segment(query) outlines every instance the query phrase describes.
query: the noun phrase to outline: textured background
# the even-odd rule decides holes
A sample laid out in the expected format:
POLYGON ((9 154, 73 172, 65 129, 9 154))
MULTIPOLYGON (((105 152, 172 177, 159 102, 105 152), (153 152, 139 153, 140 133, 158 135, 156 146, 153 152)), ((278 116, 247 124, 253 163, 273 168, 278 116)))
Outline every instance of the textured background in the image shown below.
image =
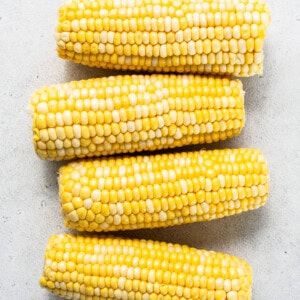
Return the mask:
MULTIPOLYGON (((227 142, 219 143, 209 147, 259 147, 267 157, 271 174, 271 193, 268 204, 264 208, 232 217, 205 223, 199 223, 172 228, 130 232, 125 234, 132 237, 140 237, 181 243, 196 247, 217 250, 240 256, 248 260, 253 267, 254 277, 253 300, 298 300, 300 293, 300 252, 300 216, 299 212, 300 146, 299 126, 300 104, 300 2, 296 0, 269 0, 272 13, 272 22, 269 28, 265 48, 264 75, 243 80, 246 93, 246 109, 247 119, 246 126, 240 136, 227 142)), ((57 178, 58 163, 41 161, 35 156, 31 140, 31 119, 28 105, 30 94, 41 86, 66 81, 101 76, 108 74, 100 70, 92 69, 57 59, 53 34, 57 17, 58 7, 62 1, 44 1, 0 0, 0 96, 1 100, 0 117, 0 166, 0 246, 0 299, 43 299, 54 300, 55 298, 39 287, 38 283, 42 270, 44 250, 49 235, 64 232, 58 198, 57 178)))

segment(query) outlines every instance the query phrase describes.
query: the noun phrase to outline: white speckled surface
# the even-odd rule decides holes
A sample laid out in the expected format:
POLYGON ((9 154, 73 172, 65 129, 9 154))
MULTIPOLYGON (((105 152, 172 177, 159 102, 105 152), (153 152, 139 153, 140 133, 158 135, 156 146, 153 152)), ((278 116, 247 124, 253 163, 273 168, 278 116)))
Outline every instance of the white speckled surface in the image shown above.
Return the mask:
MULTIPOLYGON (((272 20, 265 45, 265 60, 264 75, 243 80, 246 92, 246 107, 247 119, 246 126, 240 136, 230 141, 208 147, 254 147, 262 149, 267 157, 271 174, 271 195, 268 203, 264 208, 232 217, 206 223, 199 223, 164 229, 129 232, 128 236, 161 240, 186 244, 196 247, 217 250, 240 256, 248 260, 252 266, 254 274, 253 300, 297 300, 300 296, 300 215, 299 211, 300 145, 300 1, 295 0, 283 1, 269 0, 272 13, 272 20)), ((28 107, 30 94, 36 89, 44 85, 77 79, 101 76, 108 73, 95 69, 91 69, 61 60, 56 55, 53 34, 57 16, 57 9, 62 1, 42 1, 2 0, 0 4, 0 96, 1 100, 0 117, 1 148, 0 157, 0 246, 0 299, 19 299, 52 300, 57 299, 39 287, 38 281, 42 271, 44 250, 49 235, 64 232, 57 193, 56 173, 59 163, 40 161, 34 153, 31 138, 31 119, 28 107)))

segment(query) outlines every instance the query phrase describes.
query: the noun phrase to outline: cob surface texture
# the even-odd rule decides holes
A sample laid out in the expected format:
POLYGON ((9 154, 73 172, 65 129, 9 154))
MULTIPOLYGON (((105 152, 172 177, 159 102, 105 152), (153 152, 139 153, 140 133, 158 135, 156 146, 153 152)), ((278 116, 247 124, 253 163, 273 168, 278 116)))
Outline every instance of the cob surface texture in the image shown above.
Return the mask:
POLYGON ((251 149, 227 149, 223 150, 201 151, 145 156, 135 156, 73 162, 61 167, 59 171, 59 193, 66 226, 81 231, 104 231, 162 227, 221 218, 257 208, 265 204, 268 194, 268 170, 264 156, 259 150, 251 149))
POLYGON ((55 160, 70 159, 75 157, 98 156, 111 154, 170 148, 192 144, 211 143, 238 135, 243 127, 245 119, 244 104, 244 95, 242 84, 239 80, 191 75, 122 75, 96 79, 84 80, 44 87, 34 93, 30 100, 33 116, 33 139, 36 152, 43 159, 55 160))
POLYGON ((263 43, 270 20, 269 8, 263 0, 195 0, 133 0, 129 1, 109 0, 72 0, 60 6, 56 37, 58 55, 62 58, 90 66, 112 69, 135 70, 143 70, 163 72, 186 72, 248 76, 261 73, 263 64, 263 43))
POLYGON ((87 300, 110 299, 129 299, 134 300, 151 299, 177 299, 186 300, 191 299, 204 300, 208 299, 221 300, 251 300, 252 275, 250 266, 244 260, 226 254, 207 251, 169 243, 141 240, 134 240, 111 237, 85 237, 66 234, 51 236, 46 249, 44 271, 39 283, 55 294, 68 299, 83 299, 87 300))

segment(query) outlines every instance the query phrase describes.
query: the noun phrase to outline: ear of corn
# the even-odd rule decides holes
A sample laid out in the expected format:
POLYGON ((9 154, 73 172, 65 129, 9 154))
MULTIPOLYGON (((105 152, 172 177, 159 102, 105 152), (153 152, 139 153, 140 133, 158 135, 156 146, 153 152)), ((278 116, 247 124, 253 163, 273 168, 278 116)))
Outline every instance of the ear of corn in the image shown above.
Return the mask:
POLYGON ((251 149, 227 149, 223 150, 188 152, 147 156, 111 158, 106 159, 74 162, 60 168, 59 173, 59 191, 64 218, 67 227, 82 231, 104 231, 162 227, 221 218, 257 208, 265 204, 268 194, 268 171, 264 156, 259 150, 251 149))
POLYGON ((195 1, 185 0, 168 0, 162 1, 148 0, 115 1, 109 0, 73 0, 67 2, 60 7, 56 37, 58 54, 62 58, 71 60, 77 63, 104 68, 130 70, 143 70, 163 72, 186 72, 218 74, 227 74, 241 76, 248 76, 261 73, 263 61, 263 43, 270 20, 270 15, 268 7, 264 1, 260 0, 199 0, 195 1))
POLYGON ((40 284, 55 294, 68 299, 84 299, 89 300, 112 299, 130 299, 134 300, 151 299, 177 299, 186 300, 193 299, 202 300, 206 299, 223 300, 251 300, 252 275, 250 266, 242 259, 225 254, 202 250, 174 244, 142 240, 133 240, 111 237, 87 237, 64 234, 50 237, 46 250, 43 276, 40 280, 40 284))
POLYGON ((33 140, 37 154, 44 159, 54 160, 71 159, 75 157, 97 156, 146 150, 155 150, 165 148, 171 148, 190 144, 211 143, 238 135, 244 125, 245 114, 244 109, 244 94, 240 80, 188 75, 155 75, 131 75, 85 80, 45 87, 35 92, 31 98, 31 105, 33 113, 33 140))

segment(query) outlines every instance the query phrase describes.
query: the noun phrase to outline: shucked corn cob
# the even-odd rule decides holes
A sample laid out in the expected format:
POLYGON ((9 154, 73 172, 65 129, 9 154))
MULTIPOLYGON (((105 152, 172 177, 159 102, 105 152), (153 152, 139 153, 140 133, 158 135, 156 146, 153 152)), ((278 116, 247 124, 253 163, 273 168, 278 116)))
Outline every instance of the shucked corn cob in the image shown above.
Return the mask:
POLYGON ((176 147, 190 144, 207 143, 226 139, 238 135, 244 125, 244 93, 242 89, 242 83, 238 80, 188 75, 130 75, 86 80, 45 87, 35 92, 30 100, 33 113, 33 138, 36 151, 41 158, 53 160, 70 159, 76 157, 108 155, 109 154, 176 147))
POLYGON ((59 11, 59 19, 56 36, 58 53, 60 57, 91 66, 113 69, 145 70, 163 72, 190 72, 224 74, 231 74, 241 76, 248 76, 261 73, 263 62, 263 42, 270 19, 269 8, 263 0, 141 0, 120 1, 116 0, 71 0, 62 5, 59 11))
POLYGON ((148 299, 152 300, 161 299, 202 300, 206 299, 217 300, 250 300, 252 280, 251 267, 242 259, 225 254, 202 250, 174 244, 142 240, 133 240, 110 237, 84 237, 65 234, 50 237, 46 250, 44 272, 40 282, 42 286, 47 288, 53 293, 68 299, 84 299, 89 300, 112 299, 128 299, 135 300, 148 299))
POLYGON ((223 150, 203 151, 181 153, 106 159, 74 162, 60 168, 59 173, 59 192, 66 226, 81 231, 103 231, 161 227, 206 220, 210 220, 239 213, 257 208, 265 204, 268 194, 268 171, 264 156, 259 150, 249 149, 227 149, 223 150))

